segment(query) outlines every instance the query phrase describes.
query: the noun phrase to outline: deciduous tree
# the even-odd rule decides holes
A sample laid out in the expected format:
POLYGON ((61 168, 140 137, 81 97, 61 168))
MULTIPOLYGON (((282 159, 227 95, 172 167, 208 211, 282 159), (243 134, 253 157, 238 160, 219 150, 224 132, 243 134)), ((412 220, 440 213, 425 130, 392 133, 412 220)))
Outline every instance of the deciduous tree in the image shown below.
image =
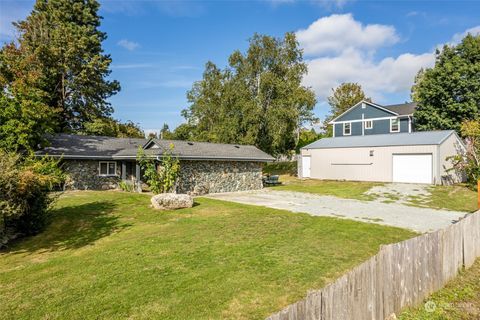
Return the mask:
POLYGON ((192 138, 196 140, 229 143, 253 144, 265 151, 274 155, 286 154, 295 148, 298 138, 298 132, 302 124, 315 119, 312 111, 316 101, 312 90, 301 85, 301 81, 307 71, 307 67, 302 58, 302 52, 293 34, 288 32, 282 40, 268 36, 255 34, 246 53, 236 51, 229 57, 229 66, 222 70, 210 61, 207 65, 201 81, 195 83, 187 95, 190 105, 183 113, 193 130, 192 138))
POLYGON ((461 134, 461 124, 466 120, 480 119, 480 35, 475 36, 468 34, 457 46, 445 45, 442 50, 437 50, 435 66, 425 70, 421 70, 416 77, 414 86, 412 88, 412 98, 419 105, 414 115, 416 121, 415 126, 417 130, 437 130, 454 129, 461 134))

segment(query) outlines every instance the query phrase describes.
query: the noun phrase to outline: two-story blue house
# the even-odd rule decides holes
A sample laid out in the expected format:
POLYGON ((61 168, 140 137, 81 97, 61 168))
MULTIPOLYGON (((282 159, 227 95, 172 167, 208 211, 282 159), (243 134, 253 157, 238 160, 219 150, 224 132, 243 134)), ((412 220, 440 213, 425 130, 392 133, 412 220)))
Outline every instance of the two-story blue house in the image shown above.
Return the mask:
POLYGON ((465 147, 463 142, 453 130, 445 131, 430 131, 416 132, 414 114, 416 103, 410 103, 391 105, 381 105, 367 101, 361 101, 334 119, 330 123, 333 127, 333 137, 321 139, 301 149, 298 174, 301 178, 309 178, 339 180, 393 182, 435 184, 449 184, 464 181, 464 173, 453 171, 450 157, 465 152, 465 147))
POLYGON ((330 122, 333 126, 333 136, 336 137, 395 133, 409 133, 413 132, 413 114, 416 107, 416 103, 409 103, 383 106, 367 101, 361 101, 330 122))

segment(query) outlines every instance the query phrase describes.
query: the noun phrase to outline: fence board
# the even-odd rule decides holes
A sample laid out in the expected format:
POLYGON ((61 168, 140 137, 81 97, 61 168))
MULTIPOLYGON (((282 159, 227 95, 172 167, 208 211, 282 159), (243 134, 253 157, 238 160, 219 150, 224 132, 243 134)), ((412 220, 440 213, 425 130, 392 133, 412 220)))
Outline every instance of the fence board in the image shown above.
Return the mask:
POLYGON ((322 289, 308 292, 307 297, 270 316, 267 320, 330 320, 339 319, 344 320, 353 319, 357 320, 384 319, 388 317, 393 313, 398 313, 405 307, 418 305, 428 296, 441 288, 456 275, 463 266, 469 268, 480 255, 480 211, 469 215, 460 221, 443 229, 401 242, 381 247, 377 255, 369 259, 335 281, 322 289))

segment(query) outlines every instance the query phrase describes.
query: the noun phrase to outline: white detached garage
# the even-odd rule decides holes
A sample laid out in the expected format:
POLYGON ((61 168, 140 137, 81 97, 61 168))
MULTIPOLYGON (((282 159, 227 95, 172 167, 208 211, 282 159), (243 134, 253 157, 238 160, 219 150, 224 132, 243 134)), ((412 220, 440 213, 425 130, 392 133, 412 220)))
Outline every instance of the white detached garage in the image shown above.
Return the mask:
POLYGON ((465 153, 465 145, 454 131, 429 131, 423 132, 388 134, 327 138, 321 139, 301 149, 299 161, 299 177, 320 179, 337 180, 368 181, 435 184, 450 184, 464 181, 463 173, 449 170, 452 166, 451 160, 447 160, 448 157, 465 153))

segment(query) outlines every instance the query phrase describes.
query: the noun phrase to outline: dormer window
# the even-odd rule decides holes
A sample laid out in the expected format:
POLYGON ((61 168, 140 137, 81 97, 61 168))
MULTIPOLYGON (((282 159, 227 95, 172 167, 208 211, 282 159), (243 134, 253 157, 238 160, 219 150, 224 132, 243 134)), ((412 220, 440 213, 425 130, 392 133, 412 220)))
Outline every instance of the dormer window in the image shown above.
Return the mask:
POLYGON ((343 134, 344 136, 351 135, 351 122, 347 122, 343 123, 343 134))
POLYGON ((394 119, 390 119, 390 132, 400 132, 400 122, 398 118, 394 119))

